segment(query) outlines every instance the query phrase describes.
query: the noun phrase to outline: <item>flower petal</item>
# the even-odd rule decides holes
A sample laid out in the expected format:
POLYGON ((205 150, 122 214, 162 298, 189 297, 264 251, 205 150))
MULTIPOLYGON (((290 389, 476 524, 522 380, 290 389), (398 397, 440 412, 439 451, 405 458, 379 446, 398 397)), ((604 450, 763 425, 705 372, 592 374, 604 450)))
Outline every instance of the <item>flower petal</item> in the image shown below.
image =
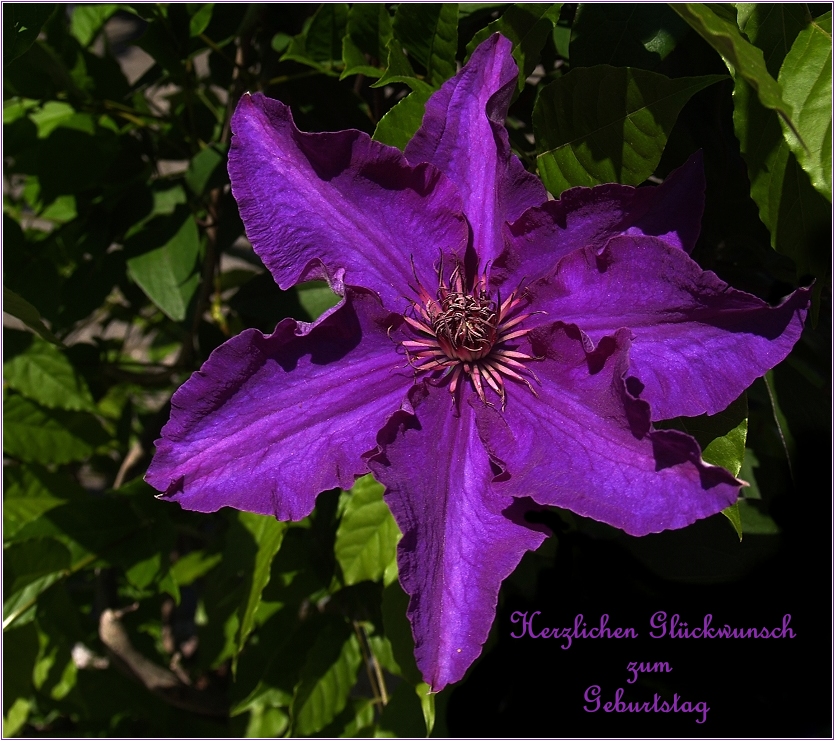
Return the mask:
POLYGON ((712 272, 702 270, 686 253, 653 237, 615 237, 601 251, 589 246, 562 259, 551 277, 530 289, 537 309, 544 310, 550 319, 575 323, 595 341, 623 326, 632 329, 631 369, 646 387, 643 395, 652 405, 653 419, 718 413, 739 396, 753 381, 782 360, 800 337, 811 291, 802 287, 774 308, 753 295, 731 288, 712 272))
POLYGON ((658 431, 651 429, 649 405, 635 394, 641 386, 635 378, 628 378, 629 330, 623 329, 601 341, 593 351, 583 347, 588 342, 576 326, 557 322, 531 332, 533 352, 544 358, 535 368, 543 384, 537 388, 538 398, 519 386, 510 387, 506 410, 502 413, 483 405, 478 410, 478 430, 489 451, 505 466, 510 478, 493 486, 514 496, 529 496, 541 504, 558 506, 638 535, 681 527, 718 512, 735 502, 741 483, 725 470, 702 462, 696 441, 677 431, 658 431))
POLYGON ((316 495, 335 486, 350 488, 356 476, 369 472, 360 456, 375 447, 376 432, 401 405, 414 378, 387 334, 388 327, 400 319, 383 310, 376 296, 366 292, 353 293, 313 325, 288 319, 281 322, 273 334, 266 336, 256 330, 247 330, 215 350, 205 364, 174 394, 170 421, 164 426, 146 481, 185 508, 209 513, 225 506, 297 521, 311 512, 316 495))
POLYGON ((503 248, 502 225, 519 217, 528 207, 543 203, 548 195, 538 178, 527 172, 516 156, 511 153, 508 136, 504 123, 518 78, 518 69, 511 55, 512 43, 504 37, 494 34, 479 45, 461 71, 445 83, 428 101, 422 125, 404 151, 411 164, 427 161, 439 168, 455 183, 464 200, 464 211, 473 229, 473 245, 483 264, 497 256, 503 248))
POLYGON ((233 138, 229 156, 229 171, 234 195, 253 247, 283 289, 310 278, 332 277, 338 269, 345 269, 345 283, 377 291, 387 308, 399 308, 413 278, 409 260, 414 260, 420 279, 430 286, 437 280, 433 267, 441 252, 463 254, 469 236, 460 199, 453 185, 436 169, 426 164, 411 168, 398 150, 373 141, 365 134, 356 130, 314 134, 298 132, 288 106, 259 94, 243 96, 232 119, 233 138))
POLYGON ((702 155, 700 150, 658 186, 637 188, 615 184, 600 185, 593 188, 577 187, 564 192, 560 198, 529 210, 516 222, 505 226, 508 246, 492 265, 491 278, 493 285, 514 287, 524 280, 532 281, 550 272, 559 259, 582 247, 603 247, 610 238, 623 234, 656 236, 667 244, 691 252, 698 238, 704 203, 705 181, 702 155))
POLYGON ((404 589, 411 596, 408 612, 414 634, 417 665, 434 692, 460 679, 479 654, 493 624, 501 582, 515 569, 525 551, 537 548, 546 536, 515 521, 502 512, 514 503, 510 496, 497 496, 490 483, 495 474, 476 432, 474 410, 462 400, 460 416, 455 415, 448 390, 421 384, 410 394, 416 415, 395 414, 381 434, 385 452, 369 462, 373 473, 387 487, 386 500, 404 536, 398 547, 399 578, 404 589))

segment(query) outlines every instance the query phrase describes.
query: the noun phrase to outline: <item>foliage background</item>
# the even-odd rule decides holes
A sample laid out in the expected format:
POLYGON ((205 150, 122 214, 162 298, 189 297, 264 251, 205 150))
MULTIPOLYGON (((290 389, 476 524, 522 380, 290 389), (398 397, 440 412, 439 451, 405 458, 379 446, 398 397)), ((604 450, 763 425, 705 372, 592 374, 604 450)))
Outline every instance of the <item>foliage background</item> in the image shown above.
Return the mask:
POLYGON ((59 5, 3 4, 4 60, 4 735, 162 736, 387 735, 500 735, 599 736, 830 736, 830 686, 798 679, 830 653, 831 6, 827 4, 507 4, 297 5, 197 4, 59 5), (522 72, 508 124, 514 149, 555 195, 574 184, 657 182, 701 147, 709 186, 703 231, 693 257, 733 285, 772 301, 815 279, 814 315, 792 355, 717 419, 674 421, 698 436, 709 460, 729 466, 752 484, 738 510, 679 531, 636 539, 565 513, 542 514, 556 535, 524 561, 503 588, 497 620, 484 654, 461 684, 429 697, 416 668, 394 556, 398 533, 373 479, 361 479, 351 492, 325 492, 309 519, 288 524, 234 510, 200 515, 157 500, 142 479, 175 390, 218 344, 248 326, 270 332, 283 317, 314 318, 335 301, 325 285, 309 284, 281 293, 245 239, 225 170, 230 114, 242 92, 260 90, 291 105, 299 127, 309 131, 358 128, 402 149, 419 124, 424 102, 490 32, 511 37, 522 72), (544 625, 570 625, 579 612, 593 625, 602 613, 644 635, 654 611, 679 612, 694 625, 708 612, 733 625, 778 625, 788 612, 798 637, 791 642, 579 642, 567 652, 548 642, 511 639, 513 610, 542 610, 544 625), (619 685, 641 700, 674 693, 712 707, 703 727, 690 715, 590 715, 583 710, 583 691, 598 683, 609 700, 619 685), (625 664, 632 661, 669 661, 674 671, 626 685, 625 664))

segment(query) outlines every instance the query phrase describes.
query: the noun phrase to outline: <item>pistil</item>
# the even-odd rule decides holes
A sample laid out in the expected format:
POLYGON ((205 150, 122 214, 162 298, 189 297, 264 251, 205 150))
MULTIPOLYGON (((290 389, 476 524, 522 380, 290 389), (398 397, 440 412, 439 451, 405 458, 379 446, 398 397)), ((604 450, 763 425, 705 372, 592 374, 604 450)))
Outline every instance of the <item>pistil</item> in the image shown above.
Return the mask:
POLYGON ((462 378, 468 377, 478 397, 484 404, 493 405, 487 400, 486 389, 490 389, 500 398, 502 410, 506 404, 505 380, 509 379, 527 386, 532 393, 537 394, 526 376, 539 380, 525 362, 538 359, 507 344, 526 336, 531 329, 520 326, 533 314, 524 312, 525 299, 519 288, 503 301, 491 298, 486 287, 486 280, 482 275, 469 290, 462 274, 461 264, 456 263, 448 279, 444 281, 443 264, 438 269, 438 291, 433 298, 418 280, 415 292, 420 301, 412 301, 414 316, 404 316, 405 321, 418 335, 401 343, 416 373, 432 373, 440 380, 449 380, 449 391, 454 396, 460 387, 462 378))

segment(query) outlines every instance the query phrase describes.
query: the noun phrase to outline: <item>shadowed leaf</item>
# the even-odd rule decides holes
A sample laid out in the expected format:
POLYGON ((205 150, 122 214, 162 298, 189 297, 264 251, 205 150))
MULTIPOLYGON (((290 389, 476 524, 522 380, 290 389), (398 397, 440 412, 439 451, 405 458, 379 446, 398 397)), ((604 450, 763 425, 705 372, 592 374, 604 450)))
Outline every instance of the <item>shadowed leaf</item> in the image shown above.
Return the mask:
POLYGON ((609 182, 638 185, 654 172, 680 110, 695 92, 727 78, 717 75, 672 79, 649 71, 600 65, 595 67, 577 69, 542 89, 534 108, 533 123, 540 153, 536 164, 546 186, 555 197, 568 188, 579 185, 588 186, 609 182))

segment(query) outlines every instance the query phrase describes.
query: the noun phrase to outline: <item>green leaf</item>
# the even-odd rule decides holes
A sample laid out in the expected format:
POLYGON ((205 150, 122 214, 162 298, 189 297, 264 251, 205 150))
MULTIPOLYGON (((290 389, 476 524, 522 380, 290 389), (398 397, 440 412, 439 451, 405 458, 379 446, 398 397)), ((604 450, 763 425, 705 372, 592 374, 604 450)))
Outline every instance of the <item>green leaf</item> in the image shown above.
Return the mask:
MULTIPOLYGON (((688 418, 682 417, 656 424, 658 427, 679 429, 693 436, 702 448, 702 459, 712 465, 724 467, 738 478, 744 461, 748 424, 748 412, 747 395, 743 394, 723 411, 715 415, 704 415, 688 418)), ((741 540, 742 531, 738 502, 722 511, 731 523, 741 540)))
POLYGON ((331 623, 319 633, 302 669, 300 682, 295 692, 292 705, 293 735, 304 736, 310 735, 322 729, 336 717, 346 705, 350 691, 355 682, 361 662, 361 652, 357 637, 347 625, 331 623))
POLYGON ((416 664, 414 653, 414 640, 410 624, 406 615, 409 603, 409 597, 403 590, 398 581, 394 581, 384 588, 381 607, 385 634, 390 643, 394 659, 401 670, 401 675, 412 687, 417 687, 423 683, 422 675, 416 664))
POLYGON ((225 163, 226 159, 224 153, 220 152, 215 146, 208 146, 200 151, 190 162, 185 177, 185 182, 196 195, 201 196, 208 190, 222 184, 226 176, 225 163))
POLYGON ((394 34, 411 55, 426 69, 426 78, 434 87, 438 87, 447 79, 453 76, 457 70, 456 60, 457 44, 458 4, 452 3, 401 3, 397 8, 393 23, 394 34))
POLYGON ((351 698, 344 708, 334 719, 330 724, 318 732, 317 736, 327 738, 363 738, 376 737, 374 729, 375 709, 380 700, 362 697, 364 698, 351 698))
POLYGON ((773 369, 764 374, 763 378, 772 408, 772 413, 775 425, 777 429, 789 468, 791 469, 796 452, 796 442, 789 426, 788 421, 777 396, 773 369))
POLYGON ((3 534, 6 542, 14 539, 19 531, 28 523, 36 520, 49 511, 64 504, 69 500, 89 496, 86 492, 72 477, 62 473, 54 473, 36 465, 6 465, 3 470, 3 534))
POLYGON ((638 185, 654 172, 680 110, 695 92, 727 78, 717 75, 672 79, 649 71, 600 65, 595 67, 574 69, 567 75, 542 89, 534 107, 533 123, 540 154, 537 161, 539 171, 547 188, 556 196, 568 188, 579 185, 588 186, 609 182, 638 185))
POLYGON ((4 549, 3 561, 4 575, 4 592, 12 595, 38 579, 51 574, 65 572, 70 566, 70 553, 64 545, 50 538, 42 538, 11 544, 4 549))
POLYGON ((3 3, 3 60, 6 65, 24 54, 36 40, 42 28, 55 9, 57 4, 37 3, 3 3))
POLYGON ((673 428, 681 430, 694 437, 702 449, 702 459, 713 465, 724 467, 734 475, 738 476, 744 459, 748 420, 748 410, 747 397, 745 393, 716 415, 702 415, 695 417, 681 417, 655 424, 660 428, 673 428))
POLYGON ((269 706, 264 703, 255 703, 250 708, 250 716, 246 727, 245 738, 275 738, 283 736, 289 723, 289 718, 281 709, 269 706))
POLYGON ((33 343, 24 351, 3 363, 3 376, 8 385, 23 395, 46 407, 83 411, 95 411, 96 407, 88 387, 82 376, 77 373, 64 353, 52 344, 36 338, 33 343))
POLYGON ((386 58, 388 41, 393 37, 392 20, 385 3, 353 3, 348 14, 347 33, 360 51, 370 56, 380 63, 386 58))
POLYGON ((652 71, 674 50, 677 44, 690 30, 688 25, 665 4, 643 3, 580 3, 573 26, 570 50, 572 67, 580 67, 603 63, 618 66, 638 67, 652 71))
MULTIPOLYGON (((3 633, 3 649, 3 713, 11 724, 12 706, 18 700, 29 697, 33 693, 32 678, 32 671, 38 656, 39 646, 36 626, 32 623, 3 633)), ((13 733, 4 721, 3 735, 7 737, 13 733)))
POLYGON ((379 724, 379 737, 398 738, 428 738, 427 727, 424 720, 421 702, 414 689, 407 683, 401 683, 397 687, 382 712, 379 724))
POLYGON ((809 21, 807 8, 801 3, 753 3, 749 4, 738 4, 738 25, 750 42, 762 50, 768 73, 776 79, 784 60, 797 36, 809 21))
POLYGON ((190 37, 194 37, 198 36, 204 32, 210 23, 214 9, 215 3, 197 4, 197 9, 191 17, 189 21, 189 33, 190 37))
POLYGON ((754 501, 743 499, 738 502, 738 507, 740 520, 740 524, 743 533, 754 535, 774 535, 780 533, 780 528, 774 520, 767 514, 761 510, 761 504, 755 500, 754 501))
POLYGON ((210 571, 221 561, 222 557, 220 553, 207 554, 204 550, 194 550, 179 559, 171 566, 171 574, 179 586, 187 586, 210 571))
POLYGON ((736 532, 740 542, 743 538, 743 528, 739 510, 740 508, 740 502, 738 501, 732 505, 722 510, 722 514, 728 519, 736 532))
POLYGON ((802 143, 783 120, 784 136, 801 166, 808 175, 815 189, 832 203, 832 21, 830 11, 809 24, 797 37, 783 63, 778 77, 785 102, 792 107, 794 123, 802 139, 802 143))
POLYGON ((378 123, 373 135, 374 139, 388 145, 395 146, 403 150, 419 128, 425 111, 425 105, 431 95, 431 91, 416 90, 412 92, 389 110, 378 123))
MULTIPOLYGON (((734 128, 748 171, 752 198, 757 205, 760 218, 770 232, 772 247, 796 261, 798 275, 811 274, 821 277, 827 275, 829 268, 828 238, 822 238, 829 228, 831 213, 829 204, 812 186, 810 180, 802 171, 784 136, 776 116, 761 105, 751 87, 743 79, 736 79, 734 87, 734 128)), ((753 43, 762 49, 770 72, 777 74, 794 41, 807 23, 805 7, 799 4, 757 4, 746 17, 743 29, 753 43)))
POLYGON ((388 43, 393 37, 391 17, 384 3, 354 3, 349 11, 347 23, 347 33, 343 40, 343 60, 345 67, 341 79, 353 74, 363 74, 374 77, 380 77, 382 66, 388 58, 388 43), (366 55, 371 58, 366 60, 366 55))
POLYGON ((334 551, 343 573, 344 583, 350 585, 366 580, 376 581, 382 578, 386 569, 396 557, 396 549, 400 531, 383 498, 383 486, 367 475, 356 481, 337 532, 334 551))
POLYGON ((402 82, 410 86, 413 91, 425 93, 428 97, 434 90, 431 85, 417 77, 404 51, 400 41, 393 37, 387 44, 388 53, 386 70, 380 78, 370 87, 375 88, 383 87, 391 83, 402 82))
POLYGON ((184 209, 178 209, 171 217, 154 219, 131 240, 144 246, 151 245, 152 249, 127 261, 128 272, 149 298, 172 320, 181 321, 185 319, 188 304, 197 288, 199 276, 195 271, 195 264, 199 250, 199 234, 193 216, 184 209))
MULTIPOLYGON (((702 448, 702 459, 709 464, 722 467, 731 472, 735 477, 739 477, 745 456, 745 448, 748 426, 748 412, 747 395, 743 394, 723 411, 715 415, 704 415, 688 418, 682 417, 660 423, 657 427, 671 427, 682 430, 694 437, 702 448)), ((731 523, 741 541, 743 533, 739 510, 739 501, 722 511, 731 523)))
MULTIPOLYGON (((703 459, 710 464, 723 467, 730 471, 734 476, 738 476, 741 468, 744 455, 748 424, 747 411, 747 403, 744 403, 746 416, 734 427, 722 435, 715 437, 703 450, 703 459)), ((724 414, 736 413, 736 409, 730 408, 724 414)), ((714 421, 721 415, 714 415, 710 420, 714 421)))
POLYGON ((29 116, 37 128, 37 134, 39 139, 46 139, 52 131, 59 126, 66 124, 71 125, 77 112, 71 105, 60 101, 48 101, 39 108, 31 112, 29 116))
POLYGON ((66 546, 50 538, 43 538, 14 543, 4 549, 4 587, 3 626, 4 630, 10 625, 19 620, 29 620, 33 615, 33 607, 39 596, 56 582, 68 574, 72 557, 66 546))
MULTIPOLYGON (((121 555, 118 548, 123 544, 130 546, 132 536, 147 542, 147 533, 142 530, 151 527, 152 523, 138 520, 136 511, 123 499, 93 497, 85 493, 84 497, 63 503, 50 509, 41 517, 24 525, 14 537, 19 540, 50 537, 60 541, 70 550, 73 570, 91 563, 104 555, 118 560, 121 555)), ((135 551, 142 543, 128 550, 135 551)))
POLYGON ((24 461, 48 464, 61 464, 86 458, 99 446, 107 442, 108 437, 96 419, 89 414, 46 409, 20 396, 14 395, 6 398, 4 405, 4 431, 3 440, 5 453, 24 461))
POLYGON ((287 52, 282 56, 281 60, 293 60, 324 71, 330 71, 336 66, 341 66, 342 54, 342 40, 346 33, 348 14, 348 5, 344 3, 328 3, 319 7, 306 30, 294 37, 287 52))
POLYGON ((10 738, 18 735, 28 718, 32 709, 32 703, 29 699, 21 697, 17 697, 11 705, 8 712, 4 714, 3 725, 3 738, 10 738))
MULTIPOLYGON (((237 653, 242 650, 255 624, 255 615, 261 600, 262 592, 269 582, 272 562, 281 545, 287 526, 287 522, 279 522, 273 517, 245 512, 240 512, 237 517, 243 526, 250 533, 255 542, 257 549, 252 570, 249 575, 245 602, 241 604, 239 611, 239 625, 237 637, 237 653)), ((237 666, 237 654, 233 660, 233 672, 237 666)))
POLYGON ((57 345, 62 345, 61 341, 51 333, 44 324, 38 311, 35 307, 16 293, 8 289, 4 285, 3 292, 3 311, 20 320, 26 325, 46 340, 57 345))
POLYGON ((310 281, 297 286, 297 294, 299 303, 306 312, 312 321, 317 319, 328 309, 336 305, 340 299, 324 281, 310 281))
POLYGON ((518 3, 507 9, 502 16, 475 34, 473 38, 467 45, 468 58, 478 45, 494 33, 500 33, 513 42, 513 55, 519 68, 518 90, 522 90, 527 79, 538 63, 541 50, 559 18, 562 3, 518 3))
POLYGON ((792 117, 791 106, 784 101, 780 85, 769 72, 766 66, 762 50, 747 41, 732 18, 722 17, 734 10, 731 6, 712 5, 693 3, 673 3, 669 6, 677 13, 722 56, 735 78, 741 76, 756 92, 760 103, 765 107, 777 112, 793 131, 797 129, 792 117))
POLYGON ((120 7, 116 4, 91 4, 89 5, 77 5, 73 7, 70 25, 70 32, 78 41, 85 48, 93 42, 104 24, 120 7))

